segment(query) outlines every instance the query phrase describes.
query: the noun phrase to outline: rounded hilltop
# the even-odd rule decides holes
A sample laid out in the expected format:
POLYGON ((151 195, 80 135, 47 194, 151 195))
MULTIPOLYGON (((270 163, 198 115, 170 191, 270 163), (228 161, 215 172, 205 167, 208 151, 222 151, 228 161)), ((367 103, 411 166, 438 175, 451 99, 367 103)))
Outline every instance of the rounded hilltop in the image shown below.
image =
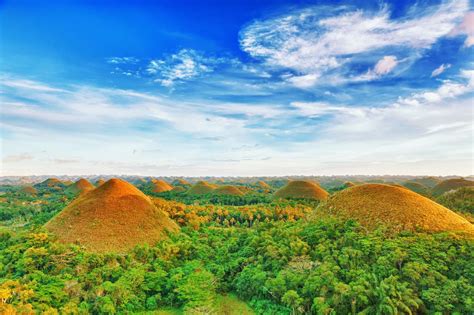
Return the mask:
POLYGON ((20 193, 26 194, 29 195, 36 195, 38 193, 37 189, 32 186, 24 186, 20 189, 20 193))
POLYGON ((264 189, 271 189, 270 185, 268 185, 265 181, 261 180, 260 180, 256 182, 256 186, 259 188, 264 189))
POLYGON ((163 180, 159 179, 154 179, 152 181, 151 180, 153 188, 152 191, 156 193, 167 192, 165 191, 170 191, 174 188, 173 187, 163 180))
POLYGON ((430 189, 424 185, 420 183, 411 181, 410 181, 403 183, 403 185, 402 186, 408 189, 424 196, 429 196, 430 194, 430 189))
POLYGON ((302 180, 295 180, 288 183, 283 187, 276 191, 274 195, 277 198, 298 198, 305 199, 324 200, 328 198, 328 194, 325 190, 315 183, 310 181, 302 180))
POLYGON ((467 180, 463 178, 456 178, 454 179, 450 179, 442 181, 439 183, 432 189, 433 195, 438 196, 450 191, 455 190, 462 187, 467 187, 474 186, 474 181, 467 180))
POLYGON ((434 177, 422 177, 420 178, 414 178, 414 179, 407 181, 409 182, 413 182, 421 184, 431 189, 432 188, 441 182, 442 181, 438 178, 434 177))
POLYGON ((199 194, 206 194, 211 193, 215 188, 216 190, 217 186, 213 184, 211 184, 205 181, 200 181, 196 183, 186 192, 189 194, 201 195, 199 194))
POLYGON ((175 186, 190 186, 190 183, 187 181, 183 179, 175 179, 174 181, 173 179, 172 185, 175 186))
POLYGON ((106 180, 102 178, 99 178, 97 181, 96 179, 95 186, 98 187, 102 185, 106 182, 106 180))
POLYGON ((224 195, 241 196, 245 194, 240 190, 240 189, 235 186, 229 185, 225 185, 223 186, 217 187, 216 189, 212 191, 213 194, 218 195, 224 195))
POLYGON ((163 212, 157 209, 149 198, 134 186, 120 179, 111 179, 104 184, 86 194, 82 194, 45 225, 48 230, 57 236, 58 240, 65 243, 76 243, 82 245, 88 250, 94 252, 123 252, 132 248, 136 245, 145 243, 152 244, 166 237, 168 231, 172 232, 178 230, 178 226, 163 212))
POLYGON ((410 230, 414 231, 421 230, 430 232, 459 231, 467 234, 474 235, 474 226, 466 220, 452 211, 427 198, 405 188, 383 184, 363 184, 346 189, 337 193, 329 198, 329 200, 319 209, 324 213, 333 214, 346 219, 354 219, 360 222, 364 226, 370 229, 374 229, 381 225, 385 225, 391 230, 399 231, 404 230, 410 230))
POLYGON ((80 179, 71 185, 65 190, 68 192, 70 192, 74 194, 78 194, 87 192, 92 190, 96 187, 87 180, 83 178, 82 178, 80 179))
POLYGON ((62 181, 56 178, 49 178, 39 183, 33 186, 36 186, 34 187, 45 188, 64 187, 65 185, 62 181))

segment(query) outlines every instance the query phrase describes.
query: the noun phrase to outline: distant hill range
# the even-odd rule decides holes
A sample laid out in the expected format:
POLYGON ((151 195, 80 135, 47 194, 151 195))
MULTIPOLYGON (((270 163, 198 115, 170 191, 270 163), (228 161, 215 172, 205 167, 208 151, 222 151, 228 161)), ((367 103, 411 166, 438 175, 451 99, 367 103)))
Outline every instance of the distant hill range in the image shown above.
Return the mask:
MULTIPOLYGON (((386 175, 382 176, 370 175, 311 176, 292 175, 290 176, 270 176, 248 177, 214 177, 210 176, 200 177, 170 176, 159 177, 153 176, 117 175, 79 175, 75 176, 65 175, 43 175, 37 176, 34 175, 30 176, 0 176, 0 186, 13 185, 33 185, 41 182, 49 178, 56 178, 64 182, 69 181, 75 182, 80 179, 83 178, 93 183, 100 179, 120 178, 129 182, 135 182, 141 179, 147 181, 159 179, 163 180, 169 183, 181 181, 194 184, 200 181, 204 181, 221 185, 257 184, 260 180, 272 186, 278 188, 282 187, 287 184, 288 180, 305 180, 318 182, 323 187, 327 189, 334 187, 342 186, 346 182, 363 183, 361 182, 372 183, 402 183, 418 179, 435 178, 441 181, 451 179, 460 178, 460 176, 434 176, 386 175)), ((474 180, 474 175, 462 177, 467 180, 474 180)))

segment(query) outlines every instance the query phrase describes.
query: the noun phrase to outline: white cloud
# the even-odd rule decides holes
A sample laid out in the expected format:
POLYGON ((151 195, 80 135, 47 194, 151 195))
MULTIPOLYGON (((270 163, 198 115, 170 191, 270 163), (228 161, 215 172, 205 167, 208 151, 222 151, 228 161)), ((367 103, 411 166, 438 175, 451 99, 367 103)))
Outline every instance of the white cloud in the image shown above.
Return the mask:
POLYGON ((136 64, 141 61, 137 58, 133 57, 110 57, 106 59, 107 63, 117 65, 136 64))
MULTIPOLYGON (((472 154, 472 100, 465 97, 474 91, 474 70, 463 70, 455 80, 443 81, 438 88, 419 92, 400 99, 388 107, 338 105, 322 102, 290 102, 290 109, 282 105, 199 102, 187 102, 150 94, 118 89, 104 89, 88 86, 66 86, 56 92, 54 86, 39 91, 33 87, 49 85, 31 81, 25 88, 10 77, 8 94, 1 95, 3 121, 1 127, 14 136, 4 140, 2 156, 21 156, 23 148, 28 147, 31 152, 48 151, 42 155, 34 154, 34 160, 10 161, 5 169, 6 174, 59 173, 71 174, 98 173, 118 173, 154 175, 242 175, 300 173, 311 174, 360 173, 465 174, 469 173, 472 154), (245 150, 237 152, 232 148, 257 143, 249 152, 245 150), (77 163, 57 163, 57 159, 81 161, 77 163), (157 129, 141 131, 143 123, 157 129), (9 97, 13 91, 23 98, 9 97), (211 141, 202 139, 225 139, 225 141, 211 141)), ((0 80, 2 90, 5 82, 0 80)))
POLYGON ((435 77, 443 73, 443 72, 451 67, 451 64, 441 64, 439 67, 432 71, 431 76, 431 77, 435 77))
POLYGON ((60 92, 64 91, 64 90, 46 85, 35 81, 23 79, 15 79, 8 76, 0 76, 0 80, 2 85, 6 87, 22 89, 26 89, 35 91, 46 92, 60 92))
MULTIPOLYGON (((263 118, 273 118, 281 116, 285 113, 279 106, 267 104, 248 104, 217 102, 192 102, 172 100, 160 96, 120 89, 98 88, 90 86, 72 86, 59 90, 37 82, 29 81, 28 85, 22 84, 24 80, 9 79, 0 81, 0 86, 9 86, 13 89, 7 94, 1 96, 0 100, 3 104, 2 113, 5 118, 26 121, 26 125, 31 126, 33 121, 39 124, 45 129, 57 127, 66 128, 70 130, 93 130, 101 127, 122 125, 124 129, 131 123, 143 121, 152 121, 170 126, 175 131, 204 136, 226 136, 245 135, 251 132, 245 129, 247 124, 251 124, 263 118), (11 97, 7 95, 21 95, 26 100, 19 100, 15 97, 11 97), (38 90, 36 86, 43 86, 43 90, 38 90)), ((255 127, 252 132, 259 131, 255 127)))
POLYGON ((385 75, 392 71, 396 66, 398 63, 397 58, 394 56, 384 56, 383 58, 378 61, 374 68, 374 73, 378 75, 385 75))
POLYGON ((289 152, 305 151, 305 156, 310 158, 293 157, 297 164, 315 168, 321 167, 324 172, 341 174, 341 172, 351 173, 434 174, 472 174, 473 134, 474 134, 472 100, 463 96, 474 92, 473 71, 463 71, 461 74, 462 82, 445 81, 439 88, 417 93, 402 99, 387 107, 365 107, 316 103, 291 103, 301 114, 311 116, 332 115, 323 126, 315 126, 315 138, 313 142, 293 145, 289 148, 289 152))
POLYGON ((399 61, 396 56, 390 56, 385 56, 379 60, 378 60, 373 69, 368 69, 367 73, 357 76, 351 78, 352 81, 369 81, 378 79, 388 74, 398 65, 399 61))
POLYGON ((285 81, 289 82, 295 86, 301 88, 307 88, 311 87, 315 85, 320 76, 319 74, 316 74, 312 73, 314 74, 309 74, 297 76, 289 76, 285 81))
POLYGON ((474 45, 474 11, 473 11, 466 13, 463 20, 461 24, 456 27, 451 31, 450 35, 454 36, 461 35, 466 35, 466 38, 464 44, 465 47, 470 47, 474 45))
POLYGON ((212 72, 217 64, 222 61, 218 58, 207 57, 191 49, 183 49, 178 52, 169 56, 165 59, 159 59, 153 60, 148 64, 147 71, 149 74, 156 77, 155 81, 166 87, 173 86, 176 82, 180 82, 197 77, 204 73, 212 72))
POLYGON ((291 105, 297 110, 299 114, 306 116, 315 117, 326 115, 336 115, 341 114, 360 117, 365 116, 368 109, 366 108, 343 106, 332 105, 327 103, 317 102, 292 102, 291 105))
MULTIPOLYGON (((401 48, 405 51, 410 50, 415 51, 428 48, 440 38, 448 34, 463 17, 469 6, 466 0, 451 0, 443 3, 436 7, 430 7, 420 11, 415 6, 405 18, 394 20, 390 19, 390 13, 387 7, 377 12, 365 12, 361 10, 352 10, 346 7, 335 8, 316 6, 268 19, 255 21, 243 29, 240 34, 240 42, 242 49, 254 57, 262 60, 270 67, 290 69, 296 72, 298 76, 303 76, 303 85, 300 79, 296 78, 293 83, 298 86, 307 87, 311 82, 305 79, 308 74, 323 80, 322 76, 353 62, 360 56, 383 49, 401 48)), ((377 69, 380 75, 391 71, 396 64, 396 59, 384 59, 377 69)))

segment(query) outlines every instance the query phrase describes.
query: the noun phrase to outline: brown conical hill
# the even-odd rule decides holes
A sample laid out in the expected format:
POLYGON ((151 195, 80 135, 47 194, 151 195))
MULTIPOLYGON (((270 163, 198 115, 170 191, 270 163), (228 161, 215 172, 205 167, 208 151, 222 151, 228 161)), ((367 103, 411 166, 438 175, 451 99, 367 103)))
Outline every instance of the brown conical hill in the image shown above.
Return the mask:
POLYGON ((346 189, 335 194, 320 208, 322 212, 336 215, 348 219, 355 219, 368 228, 373 229, 380 225, 385 225, 391 230, 397 231, 404 230, 420 230, 432 232, 453 231, 460 231, 474 236, 474 226, 466 220, 452 211, 427 198, 407 189, 390 185, 382 184, 363 184, 346 189))
POLYGON ((312 181, 296 180, 295 181, 291 181, 286 185, 275 192, 275 197, 280 198, 299 198, 320 200, 324 200, 328 198, 328 193, 318 185, 312 181))
POLYGON ((343 184, 343 185, 345 188, 349 188, 355 186, 356 184, 350 181, 348 181, 343 184))
POLYGON ((40 183, 35 185, 35 186, 40 187, 53 187, 64 186, 64 185, 59 179, 55 178, 49 178, 40 183))
POLYGON ((199 181, 190 188, 187 193, 191 194, 195 194, 197 195, 211 193, 217 186, 204 181, 199 181))
POLYGON ((271 187, 265 182, 261 180, 260 180, 259 181, 258 180, 256 184, 259 188, 266 189, 270 189, 271 187))
POLYGON ((166 237, 166 231, 177 231, 178 227, 166 214, 156 208, 150 199, 134 186, 120 179, 111 179, 101 186, 88 193, 78 197, 45 225, 47 229, 57 236, 61 242, 70 243, 77 243, 86 247, 91 252, 123 252, 132 248, 136 245, 145 243, 152 244, 166 237))
POLYGON ((465 187, 474 186, 474 181, 470 181, 463 178, 459 178, 455 179, 451 179, 445 180, 436 185, 432 190, 433 194, 436 196, 442 195, 443 193, 458 189, 458 188, 465 187))
POLYGON ((29 195, 35 195, 39 192, 32 186, 25 186, 20 189, 20 191, 21 193, 29 195))
POLYGON ((84 193, 89 191, 95 189, 95 186, 93 185, 87 180, 83 178, 81 178, 73 184, 67 188, 67 191, 72 193, 77 194, 84 193))
POLYGON ((175 179, 172 183, 173 186, 190 186, 190 183, 187 181, 183 179, 175 179))
POLYGON ((236 187, 231 185, 223 185, 225 186, 221 186, 212 191, 213 194, 218 195, 227 195, 240 196, 244 195, 243 192, 236 187))
POLYGON ((173 189, 173 187, 163 180, 159 180, 156 179, 152 180, 153 188, 152 192, 159 193, 169 191, 173 189))
POLYGON ((186 190, 186 188, 182 186, 176 186, 171 190, 174 192, 185 192, 186 190))
POLYGON ((100 178, 95 182, 95 186, 98 187, 102 185, 106 182, 105 179, 101 178, 100 178))

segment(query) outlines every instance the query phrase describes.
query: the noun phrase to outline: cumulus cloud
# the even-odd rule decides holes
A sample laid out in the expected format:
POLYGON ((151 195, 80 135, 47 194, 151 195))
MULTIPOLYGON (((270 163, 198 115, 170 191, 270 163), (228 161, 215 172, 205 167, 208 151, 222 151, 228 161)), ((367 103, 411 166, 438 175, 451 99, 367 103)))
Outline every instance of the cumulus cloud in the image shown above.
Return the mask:
POLYGON ((451 67, 451 64, 441 64, 439 67, 432 71, 431 76, 431 77, 435 77, 438 76, 443 73, 443 72, 451 67))
MULTIPOLYGON (((387 6, 376 12, 357 10, 350 7, 327 7, 315 6, 267 19, 254 21, 240 32, 240 47, 252 56, 261 60, 271 67, 289 69, 295 72, 295 77, 303 77, 292 81, 297 86, 307 86, 313 83, 307 78, 320 78, 324 75, 352 64, 360 57, 366 60, 369 53, 383 50, 396 49, 415 52, 419 50, 428 48, 440 38, 448 34, 463 17, 468 8, 468 1, 464 0, 456 1, 452 0, 435 7, 429 7, 424 9, 414 8, 403 18, 392 20, 387 6)), ((390 72, 397 63, 393 56, 386 56, 374 70, 382 74, 390 72)))
POLYGON ((177 83, 197 77, 205 73, 212 72, 217 64, 222 61, 218 58, 207 57, 191 49, 183 49, 178 52, 169 56, 164 59, 156 59, 151 61, 148 65, 146 71, 151 75, 155 77, 155 81, 166 87, 170 87, 177 83))

